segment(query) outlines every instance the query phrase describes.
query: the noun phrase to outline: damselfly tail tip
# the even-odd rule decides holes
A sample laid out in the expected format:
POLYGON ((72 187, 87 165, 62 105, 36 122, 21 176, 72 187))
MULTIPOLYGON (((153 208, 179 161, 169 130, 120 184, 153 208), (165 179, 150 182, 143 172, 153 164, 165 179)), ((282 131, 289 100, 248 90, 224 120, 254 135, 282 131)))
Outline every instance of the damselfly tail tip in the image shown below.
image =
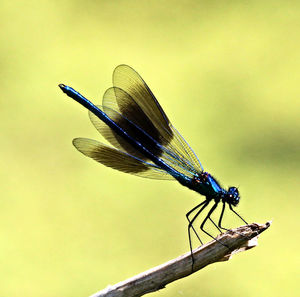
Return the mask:
POLYGON ((60 84, 58 85, 62 91, 68 95, 68 86, 67 86, 63 84, 60 84))

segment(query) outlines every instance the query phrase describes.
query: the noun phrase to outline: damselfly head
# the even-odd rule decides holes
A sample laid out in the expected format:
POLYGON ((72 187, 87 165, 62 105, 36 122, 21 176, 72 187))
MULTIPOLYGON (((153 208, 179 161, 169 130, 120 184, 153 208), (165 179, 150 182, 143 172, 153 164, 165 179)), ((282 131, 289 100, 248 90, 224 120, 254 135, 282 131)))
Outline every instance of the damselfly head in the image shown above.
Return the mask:
POLYGON ((227 194, 227 199, 228 199, 227 201, 228 203, 234 205, 232 206, 237 206, 238 202, 239 204, 240 197, 238 189, 235 187, 229 187, 227 194))

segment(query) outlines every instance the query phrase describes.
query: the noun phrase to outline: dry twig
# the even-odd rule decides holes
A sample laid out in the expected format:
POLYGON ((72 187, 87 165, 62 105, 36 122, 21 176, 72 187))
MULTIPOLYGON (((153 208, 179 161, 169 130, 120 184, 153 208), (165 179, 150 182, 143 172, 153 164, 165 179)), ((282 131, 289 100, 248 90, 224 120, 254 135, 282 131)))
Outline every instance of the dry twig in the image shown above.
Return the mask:
POLYGON ((167 284, 179 279, 187 276, 215 262, 226 261, 230 259, 232 255, 237 253, 257 246, 257 241, 258 235, 264 231, 270 226, 271 222, 267 222, 266 224, 260 224, 254 223, 231 230, 218 236, 217 239, 230 248, 227 248, 214 240, 204 245, 199 247, 193 251, 195 261, 194 265, 194 269, 192 272, 192 261, 190 251, 176 258, 154 268, 148 270, 138 275, 102 290, 89 297, 136 297, 164 288, 167 284))

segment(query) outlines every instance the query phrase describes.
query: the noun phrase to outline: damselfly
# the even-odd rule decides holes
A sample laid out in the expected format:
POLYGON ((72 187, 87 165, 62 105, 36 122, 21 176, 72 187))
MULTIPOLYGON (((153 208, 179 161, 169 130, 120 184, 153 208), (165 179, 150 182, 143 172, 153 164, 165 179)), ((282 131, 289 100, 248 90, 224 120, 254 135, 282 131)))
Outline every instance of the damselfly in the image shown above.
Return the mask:
POLYGON ((222 188, 213 176, 204 171, 203 167, 192 149, 171 123, 150 89, 137 72, 127 65, 119 65, 113 72, 113 86, 106 91, 103 97, 102 105, 95 105, 72 88, 63 84, 58 85, 62 91, 88 109, 91 122, 102 135, 112 146, 107 145, 88 138, 75 138, 72 143, 80 152, 104 165, 126 173, 154 179, 176 180, 183 185, 205 196, 205 200, 196 206, 186 214, 188 221, 188 231, 189 243, 193 261, 191 234, 192 229, 202 245, 201 240, 193 226, 194 221, 212 200, 213 204, 201 224, 200 229, 209 236, 215 238, 203 228, 208 219, 219 229, 228 230, 222 227, 222 220, 226 204, 241 220, 247 223, 232 207, 238 205, 240 197, 237 187, 222 188), (210 217, 220 201, 222 205, 221 213, 217 226, 210 217))

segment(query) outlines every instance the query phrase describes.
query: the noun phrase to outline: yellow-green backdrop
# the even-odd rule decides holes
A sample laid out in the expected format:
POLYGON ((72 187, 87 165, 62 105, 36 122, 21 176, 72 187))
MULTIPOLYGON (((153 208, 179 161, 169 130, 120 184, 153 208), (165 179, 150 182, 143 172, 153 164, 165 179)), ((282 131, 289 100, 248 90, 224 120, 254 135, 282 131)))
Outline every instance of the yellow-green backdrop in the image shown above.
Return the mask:
MULTIPOLYGON (((0 190, 0 296, 84 297, 188 251, 186 212, 204 198, 174 182, 149 180, 123 174, 104 167, 78 153, 71 144, 72 137, 82 136, 97 139, 101 138, 88 119, 86 110, 61 92, 57 83, 69 84, 99 105, 105 89, 111 86, 111 74, 115 66, 124 62, 135 68, 150 86, 173 123, 197 153, 205 168, 219 179, 224 186, 238 185, 242 196, 238 211, 250 222, 265 222, 272 219, 274 224, 261 238, 257 248, 234 257, 231 261, 212 265, 189 277, 171 284, 152 296, 296 296, 299 291, 299 251, 299 128, 300 44, 299 40, 300 6, 298 1, 13 1, 3 0, 0 6, 1 45, 0 50, 1 121, 0 190)), ((233 227, 243 223, 227 212, 226 226, 233 227)))

